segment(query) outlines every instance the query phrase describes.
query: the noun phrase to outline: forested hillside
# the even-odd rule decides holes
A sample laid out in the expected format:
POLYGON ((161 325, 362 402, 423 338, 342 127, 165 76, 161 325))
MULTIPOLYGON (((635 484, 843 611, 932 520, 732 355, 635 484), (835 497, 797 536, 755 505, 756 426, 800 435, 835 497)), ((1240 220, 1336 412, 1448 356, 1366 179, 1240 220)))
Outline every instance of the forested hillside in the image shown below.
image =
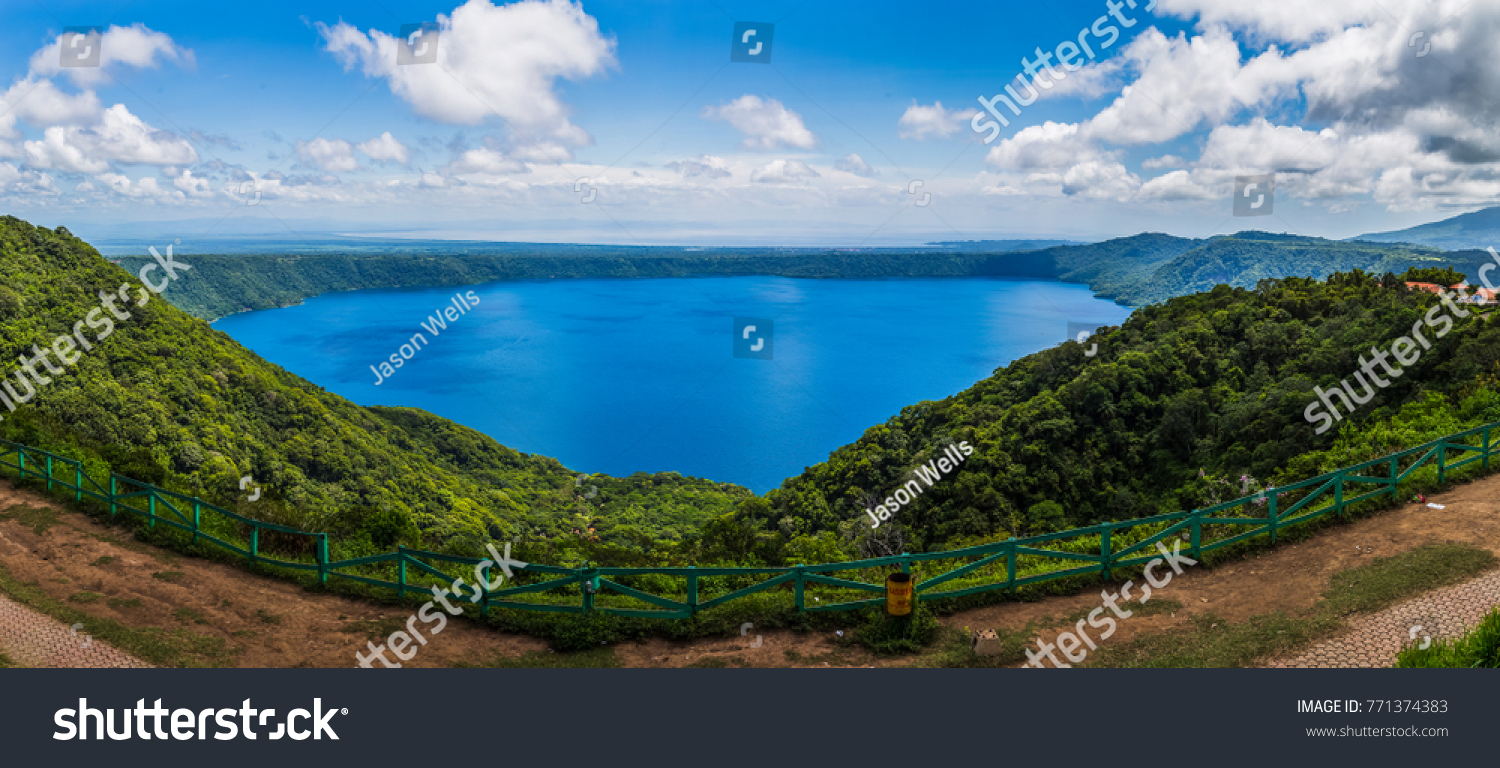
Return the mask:
MULTIPOLYGON (((948 444, 967 441, 976 453, 879 529, 881 539, 904 538, 908 548, 932 549, 1206 506, 1216 493, 1228 500, 1283 478, 1300 479, 1500 417, 1495 365, 1500 358, 1500 322, 1473 307, 1440 338, 1428 327, 1429 350, 1349 418, 1320 436, 1305 416, 1316 386, 1328 388, 1353 375, 1375 347, 1386 349, 1440 306, 1437 296, 1407 289, 1400 278, 1355 272, 1336 274, 1324 282, 1303 278, 1263 281, 1252 291, 1225 286, 1140 309, 1121 328, 1024 357, 956 396, 914 405, 767 495, 764 507, 742 510, 741 523, 784 537, 825 534, 847 548, 870 547, 871 527, 864 511, 892 493, 948 444), (1088 357, 1085 347, 1095 342, 1098 354, 1088 357)), ((1405 276, 1450 284, 1460 277, 1453 271, 1430 269, 1405 276)))
MULTIPOLYGON (((352 538, 368 537, 377 549, 399 542, 473 554, 492 538, 593 537, 625 543, 682 538, 751 493, 737 486, 664 474, 588 479, 600 492, 584 499, 574 474, 551 458, 522 454, 458 424, 412 409, 362 408, 261 359, 228 337, 167 303, 62 227, 55 231, 0 217, 0 352, 7 395, 15 412, 0 407, 0 437, 85 459, 97 478, 110 470, 235 509, 253 517, 352 538), (238 482, 248 474, 264 497, 248 504, 238 482), (41 349, 61 349, 37 362, 41 349), (31 360, 32 377, 18 358, 31 360)), ((178 273, 167 295, 201 280, 197 269, 178 273)), ((166 281, 163 269, 146 274, 152 282, 166 281)))
MULTIPOLYGON (((770 275, 805 278, 953 277, 1024 277, 1085 283, 1100 295, 1135 307, 1223 284, 1251 288, 1259 279, 1292 276, 1317 277, 1355 269, 1402 272, 1410 267, 1453 264, 1476 280, 1478 265, 1489 258, 1483 253, 1452 254, 1428 248, 1368 243, 1345 243, 1317 238, 1247 232, 1236 235, 1199 240, 1149 233, 1091 244, 1014 251, 1026 242, 948 243, 924 249, 830 249, 718 248, 494 245, 498 252, 435 254, 219 255, 178 257, 193 266, 195 279, 176 285, 164 296, 176 306, 200 318, 212 320, 234 312, 287 306, 326 292, 374 288, 457 286, 507 279, 608 278, 770 275)), ((120 260, 132 274, 151 261, 143 252, 120 260)))

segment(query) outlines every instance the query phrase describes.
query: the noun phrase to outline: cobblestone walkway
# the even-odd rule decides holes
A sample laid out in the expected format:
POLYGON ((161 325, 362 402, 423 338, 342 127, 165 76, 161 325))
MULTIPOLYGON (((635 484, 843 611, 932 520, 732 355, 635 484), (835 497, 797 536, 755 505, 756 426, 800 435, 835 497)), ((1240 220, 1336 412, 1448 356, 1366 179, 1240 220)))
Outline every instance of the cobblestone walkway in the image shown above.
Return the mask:
POLYGON ((147 668, 152 667, 102 642, 90 638, 80 630, 76 637, 69 626, 0 596, 0 651, 17 664, 28 667, 71 668, 147 668))
POLYGON ((1495 573, 1461 584, 1436 590, 1397 606, 1350 622, 1350 629, 1343 634, 1320 644, 1302 655, 1267 665, 1276 668, 1364 668, 1393 666, 1403 644, 1412 642, 1421 643, 1425 637, 1437 638, 1461 635, 1500 603, 1500 573, 1495 573))

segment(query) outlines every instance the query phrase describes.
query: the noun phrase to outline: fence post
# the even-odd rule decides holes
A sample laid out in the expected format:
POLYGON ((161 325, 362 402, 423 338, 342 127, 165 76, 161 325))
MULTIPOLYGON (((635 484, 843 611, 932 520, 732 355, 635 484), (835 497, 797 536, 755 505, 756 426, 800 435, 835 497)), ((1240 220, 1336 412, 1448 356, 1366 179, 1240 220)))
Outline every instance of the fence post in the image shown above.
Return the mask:
POLYGON ((258 557, 258 541, 259 525, 252 525, 252 534, 250 542, 249 562, 253 567, 258 557))
POLYGON ((904 552, 900 555, 903 559, 900 564, 902 573, 910 575, 911 571, 911 562, 909 554, 904 552))
POLYGON ((1008 540, 1009 547, 1007 557, 1007 571, 1008 587, 1014 595, 1016 587, 1016 552, 1015 537, 1011 536, 1008 540))
POLYGON ((591 563, 586 562, 584 567, 579 570, 582 581, 583 605, 582 603, 583 614, 586 615, 593 610, 594 604, 593 582, 594 574, 594 570, 591 566, 591 563))
POLYGON ((1195 509, 1192 512, 1191 544, 1193 555, 1193 559, 1197 560, 1201 558, 1201 510, 1195 509))
POLYGON ((404 545, 398 545, 398 600, 403 599, 406 588, 406 557, 404 545))
POLYGON ((194 496, 193 523, 193 538, 192 542, 195 546, 199 537, 199 531, 201 524, 201 500, 194 496))
POLYGON ((1438 474, 1439 486, 1445 482, 1445 472, 1446 446, 1446 442, 1442 439, 1438 439, 1438 474))
MULTIPOLYGON (((692 615, 696 614, 698 599, 698 578, 696 573, 691 573, 687 576, 686 593, 686 601, 688 605, 689 614, 692 615)), ((687 566, 691 570, 695 570, 695 566, 687 566)))
POLYGON ((1482 469, 1487 471, 1489 466, 1490 446, 1490 427, 1484 427, 1482 434, 1482 442, 1484 449, 1482 452, 1482 469))
POLYGON ((1270 541, 1273 546, 1276 542, 1277 536, 1277 495, 1274 491, 1268 495, 1268 513, 1269 523, 1270 541))
POLYGON ((1112 578, 1111 562, 1112 558, 1111 537, 1112 529, 1107 523, 1101 535, 1101 561, 1103 568, 1104 575, 1107 580, 1112 578))
POLYGON ((795 578, 795 607, 798 612, 803 612, 805 609, 803 564, 799 564, 794 568, 795 578))
POLYGON ((52 456, 50 453, 45 456, 45 465, 47 481, 46 485, 46 489, 49 493, 52 489, 53 484, 52 467, 52 456))
POLYGON ((114 522, 117 512, 117 504, 116 500, 117 492, 117 483, 115 475, 111 471, 110 482, 110 508, 111 522, 114 522))
POLYGON ((82 478, 81 463, 75 462, 75 483, 76 493, 75 502, 81 502, 82 494, 82 478))
POLYGON ((1335 477, 1335 499, 1334 503, 1337 515, 1341 520, 1344 516, 1344 504, 1343 500, 1344 482, 1344 475, 1341 470, 1335 477))
POLYGON ((1392 500, 1396 498, 1398 494, 1397 484, 1399 476, 1397 459, 1394 455, 1389 462, 1391 493, 1392 500))
POLYGON ((18 468, 20 472, 20 480, 26 480, 26 464, 24 448, 18 446, 17 450, 18 458, 18 468))
POLYGON ((320 584, 326 584, 328 575, 328 542, 326 533, 320 533, 318 545, 319 581, 320 584))
POLYGON ((153 530, 156 525, 156 495, 154 489, 148 488, 148 497, 149 519, 148 527, 153 530))

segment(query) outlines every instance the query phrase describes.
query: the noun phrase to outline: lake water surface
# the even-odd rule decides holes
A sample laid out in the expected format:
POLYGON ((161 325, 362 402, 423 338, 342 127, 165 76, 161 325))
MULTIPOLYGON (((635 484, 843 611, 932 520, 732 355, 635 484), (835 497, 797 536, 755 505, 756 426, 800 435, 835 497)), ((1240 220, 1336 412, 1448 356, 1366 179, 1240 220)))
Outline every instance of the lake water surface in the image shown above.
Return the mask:
POLYGON ((510 281, 452 288, 343 292, 316 297, 299 306, 229 316, 214 325, 266 359, 362 405, 415 406, 478 430, 517 450, 556 457, 572 470, 616 475, 665 470, 744 485, 761 494, 914 403, 958 393, 1014 359, 1064 341, 1068 322, 1120 324, 1131 310, 1093 297, 1086 286, 1018 279, 809 280, 768 277, 510 281), (734 317, 773 319, 772 360, 733 357, 734 317), (433 335, 420 325, 449 305, 450 296, 473 291, 480 304, 433 335), (419 332, 428 342, 379 386, 373 371, 419 332))

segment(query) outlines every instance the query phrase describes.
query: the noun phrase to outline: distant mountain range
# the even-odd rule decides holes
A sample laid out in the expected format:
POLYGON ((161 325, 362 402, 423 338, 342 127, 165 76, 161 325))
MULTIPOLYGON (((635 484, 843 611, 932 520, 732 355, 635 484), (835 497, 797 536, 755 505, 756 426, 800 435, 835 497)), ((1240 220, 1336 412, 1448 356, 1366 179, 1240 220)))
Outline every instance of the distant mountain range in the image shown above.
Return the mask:
POLYGON ((1388 243, 1408 243, 1450 250, 1482 250, 1491 246, 1500 247, 1500 207, 1493 207, 1427 224, 1396 231, 1366 234, 1350 239, 1388 243))
MULTIPOLYGON (((168 302, 208 321, 238 311, 284 307, 330 291, 469 285, 507 279, 620 278, 770 275, 811 279, 913 277, 1020 277, 1088 284, 1098 295, 1133 307, 1212 289, 1218 283, 1253 289, 1260 280, 1293 277, 1323 278, 1336 272, 1403 273, 1411 267, 1452 266, 1477 283, 1477 269, 1490 258, 1484 251, 1449 251, 1407 244, 1347 241, 1260 232, 1245 232, 1199 240, 1151 232, 1102 242, 1020 250, 1046 241, 983 241, 933 244, 917 248, 795 248, 575 245, 499 243, 370 243, 359 251, 334 244, 313 253, 280 252, 259 254, 179 255, 178 260, 192 265, 195 276, 166 294, 168 302)), ((118 261, 133 274, 152 260, 141 251, 118 261)))

